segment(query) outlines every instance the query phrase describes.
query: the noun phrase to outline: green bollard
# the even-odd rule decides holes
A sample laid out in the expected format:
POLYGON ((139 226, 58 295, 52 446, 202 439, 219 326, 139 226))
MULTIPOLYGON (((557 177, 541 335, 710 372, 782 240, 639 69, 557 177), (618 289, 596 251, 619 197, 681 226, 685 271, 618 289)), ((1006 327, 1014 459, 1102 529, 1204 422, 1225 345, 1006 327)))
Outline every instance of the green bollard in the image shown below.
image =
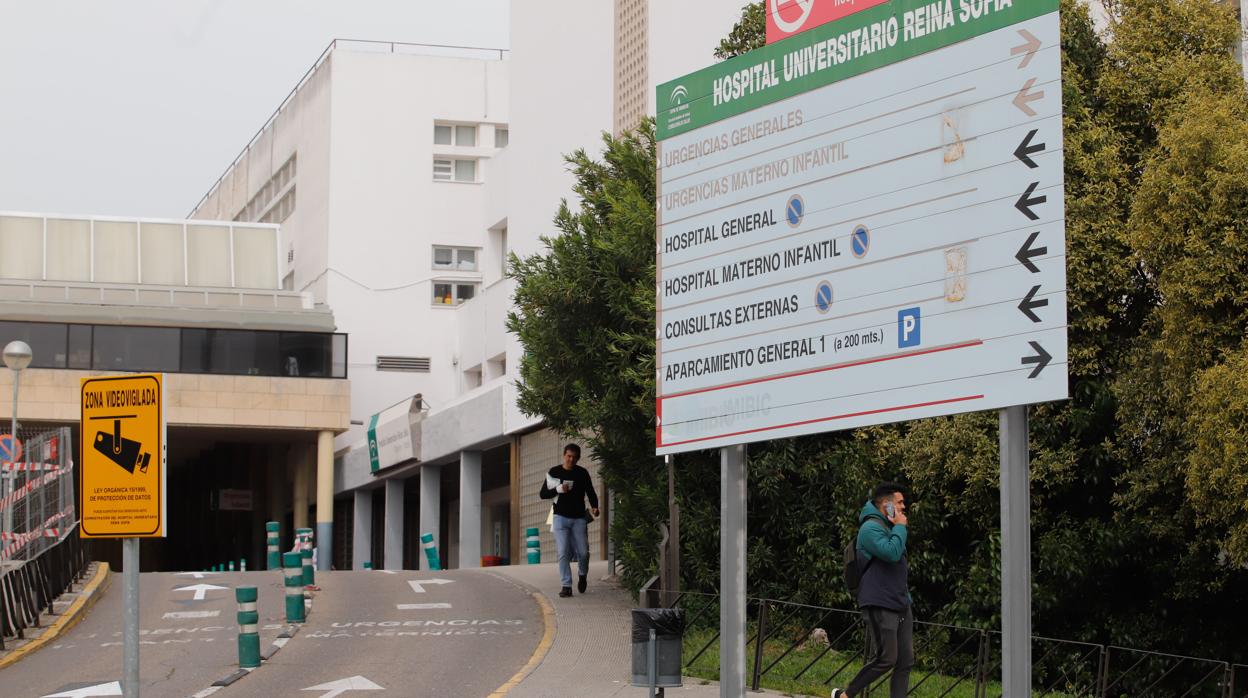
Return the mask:
POLYGON ((304 589, 301 565, 301 554, 296 552, 289 552, 282 555, 285 583, 286 605, 286 621, 292 623, 300 623, 305 622, 304 589))
POLYGON ((275 570, 281 568, 280 537, 280 523, 275 521, 270 521, 265 523, 266 531, 267 570, 275 570))
POLYGON ((526 556, 528 564, 540 564, 541 559, 540 540, 540 532, 538 528, 532 527, 526 529, 526 556))
POLYGON ((235 572, 235 567, 234 562, 235 561, 231 560, 228 563, 228 571, 231 572, 235 572))
POLYGON ((424 533, 421 537, 421 541, 425 551, 430 570, 436 571, 441 570, 440 559, 438 553, 436 544, 431 533, 424 533))
POLYGON ((373 569, 371 561, 364 561, 363 564, 363 569, 366 570, 371 570, 373 569))
POLYGON ((261 661, 258 631, 257 588, 253 586, 238 586, 236 590, 236 600, 238 604, 237 620, 239 624, 238 647, 240 668, 252 668, 260 666, 261 661))
POLYGON ((303 567, 303 581, 305 586, 313 586, 315 583, 315 567, 313 563, 312 536, 311 531, 307 532, 305 540, 305 544, 301 552, 302 563, 303 567))

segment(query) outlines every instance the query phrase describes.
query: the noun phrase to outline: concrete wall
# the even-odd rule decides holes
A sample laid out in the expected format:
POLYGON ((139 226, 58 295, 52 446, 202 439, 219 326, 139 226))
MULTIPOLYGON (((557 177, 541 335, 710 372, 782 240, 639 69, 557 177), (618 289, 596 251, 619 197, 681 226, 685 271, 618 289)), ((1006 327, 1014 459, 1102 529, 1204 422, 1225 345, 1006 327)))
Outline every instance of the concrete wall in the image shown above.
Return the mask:
MULTIPOLYGON (((484 185, 496 173, 487 163, 496 151, 494 128, 507 124, 508 65, 502 61, 338 51, 333 56, 333 78, 328 296, 341 330, 351 334, 353 392, 352 414, 357 421, 417 392, 436 410, 462 392, 456 354, 457 306, 433 304, 434 280, 454 280, 480 284, 483 273, 434 269, 433 245, 482 248, 487 246, 484 185), (434 156, 478 158, 478 183, 434 181, 434 156), (477 147, 434 145, 435 121, 477 126, 477 147), (429 357, 430 373, 376 372, 377 355, 429 357)), ((338 440, 340 449, 363 435, 360 428, 338 440)))
MULTIPOLYGON (((172 426, 217 426, 253 429, 346 430, 349 420, 348 407, 350 384, 348 380, 176 374, 165 374, 167 423, 172 426)), ((80 378, 107 374, 102 372, 28 368, 22 372, 18 411, 20 420, 59 422, 77 422, 80 418, 80 378)), ((12 372, 0 368, 0 394, 12 396, 12 372)), ((11 418, 11 400, 0 400, 0 419, 11 418)))

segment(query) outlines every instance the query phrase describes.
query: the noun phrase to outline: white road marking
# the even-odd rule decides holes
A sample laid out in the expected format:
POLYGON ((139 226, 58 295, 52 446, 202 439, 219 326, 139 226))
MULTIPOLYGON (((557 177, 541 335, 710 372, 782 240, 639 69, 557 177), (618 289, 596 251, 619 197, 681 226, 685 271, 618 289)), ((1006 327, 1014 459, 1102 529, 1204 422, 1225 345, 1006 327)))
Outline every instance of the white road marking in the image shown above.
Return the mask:
POLYGON ((44 696, 43 698, 85 698, 93 696, 119 696, 123 695, 119 681, 113 681, 92 686, 80 688, 44 696))
POLYGON ((209 610, 207 611, 188 611, 168 612, 163 614, 163 619, 190 619, 215 617, 220 615, 220 610, 209 610))
POLYGON ((348 691, 357 690, 384 690, 383 688, 364 677, 359 675, 302 689, 304 691, 327 691, 320 698, 333 698, 348 691))
POLYGON ((397 610, 421 610, 444 609, 451 609, 452 605, 449 603, 423 603, 419 604, 397 604, 397 610))
POLYGON ((436 585, 443 585, 453 583, 454 580, 444 579, 435 579, 431 580, 412 580, 408 582, 415 593, 425 593, 423 586, 431 584, 436 585))
POLYGON ((228 587, 212 585, 211 584, 199 583, 201 584, 192 585, 174 589, 174 591, 195 591, 193 600, 204 600, 206 592, 210 590, 223 590, 228 589, 228 587))

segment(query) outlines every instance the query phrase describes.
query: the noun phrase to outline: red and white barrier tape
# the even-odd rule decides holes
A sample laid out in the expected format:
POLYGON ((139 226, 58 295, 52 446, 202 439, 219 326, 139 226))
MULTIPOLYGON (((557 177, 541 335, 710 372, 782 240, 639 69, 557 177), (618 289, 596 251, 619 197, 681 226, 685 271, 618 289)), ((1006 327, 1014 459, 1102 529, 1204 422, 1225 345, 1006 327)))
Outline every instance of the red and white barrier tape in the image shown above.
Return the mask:
POLYGON ((60 469, 59 465, 54 463, 20 462, 5 461, 0 464, 0 471, 6 472, 23 471, 39 471, 43 470, 55 472, 60 469))
POLYGON ((38 530, 16 534, 5 534, 2 539, 14 541, 0 551, 0 560, 9 559, 15 554, 31 542, 41 537, 54 538, 59 538, 62 533, 68 533, 72 527, 51 527, 52 524, 73 515, 73 507, 70 506, 48 518, 38 530))
POLYGON ((29 481, 0 500, 0 512, 4 511, 23 499, 38 488, 56 481, 60 477, 65 474, 68 470, 59 469, 29 481))

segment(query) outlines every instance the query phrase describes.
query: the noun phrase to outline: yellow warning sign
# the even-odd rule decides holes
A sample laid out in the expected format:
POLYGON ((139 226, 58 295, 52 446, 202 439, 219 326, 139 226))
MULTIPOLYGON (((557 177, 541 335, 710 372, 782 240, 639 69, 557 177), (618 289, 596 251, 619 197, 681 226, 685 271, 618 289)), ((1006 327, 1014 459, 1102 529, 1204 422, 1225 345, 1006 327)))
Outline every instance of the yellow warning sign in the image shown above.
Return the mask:
POLYGON ((81 445, 82 486, 80 490, 81 536, 87 538, 165 537, 166 503, 165 471, 166 433, 161 374, 145 374, 83 378, 81 382, 81 445))

